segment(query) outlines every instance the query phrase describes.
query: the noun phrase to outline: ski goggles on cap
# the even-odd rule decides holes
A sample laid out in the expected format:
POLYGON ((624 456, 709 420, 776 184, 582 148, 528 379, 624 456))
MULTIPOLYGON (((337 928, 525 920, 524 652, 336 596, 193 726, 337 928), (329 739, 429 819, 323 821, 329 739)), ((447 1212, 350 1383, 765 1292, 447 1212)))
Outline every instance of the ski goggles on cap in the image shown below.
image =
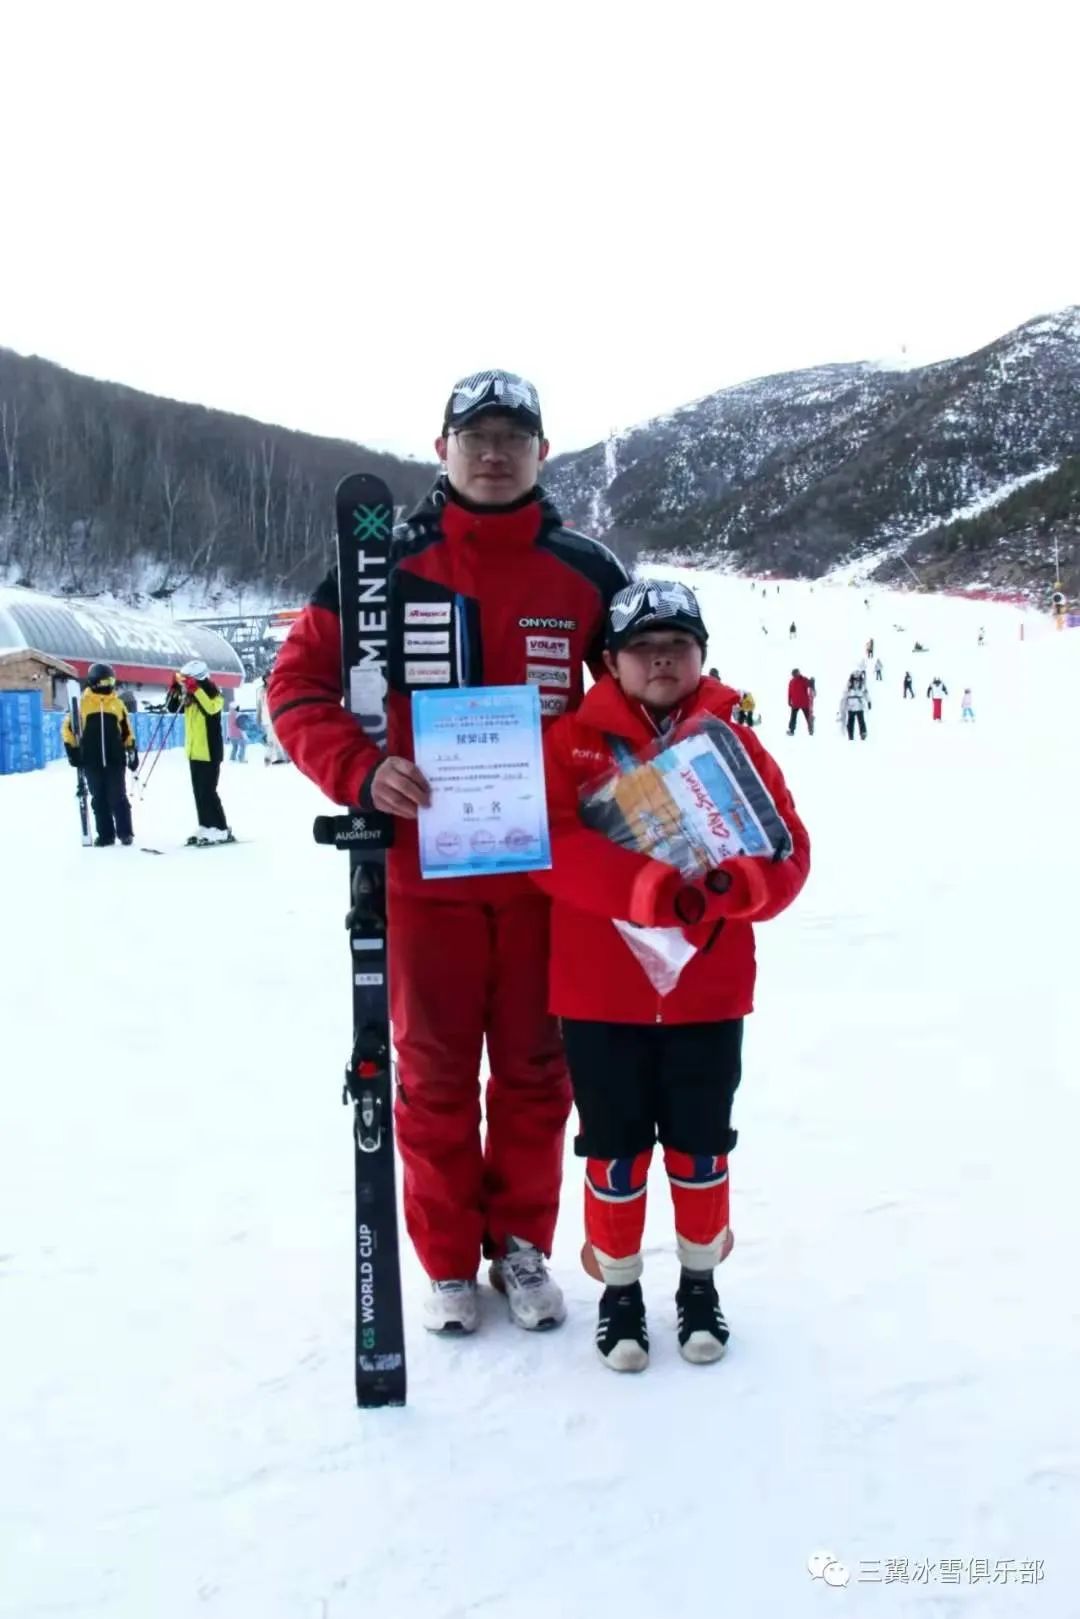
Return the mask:
POLYGON ((460 428, 483 413, 497 410, 512 415, 538 435, 543 432, 540 404, 536 389, 530 382, 515 374, 499 370, 479 372, 456 383, 444 409, 443 434, 460 428))
POLYGON ((678 581, 651 579, 633 583, 617 592, 609 606, 606 643, 609 650, 616 651, 633 636, 644 631, 663 628, 680 629, 694 636, 704 648, 708 638, 697 599, 692 589, 678 581))

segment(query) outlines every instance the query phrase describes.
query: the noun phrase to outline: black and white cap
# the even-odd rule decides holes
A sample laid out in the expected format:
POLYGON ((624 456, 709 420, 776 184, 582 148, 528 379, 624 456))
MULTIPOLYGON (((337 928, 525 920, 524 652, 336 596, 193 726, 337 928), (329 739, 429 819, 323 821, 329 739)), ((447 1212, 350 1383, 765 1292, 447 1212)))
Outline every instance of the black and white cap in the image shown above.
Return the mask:
POLYGON ((497 410, 514 416, 538 435, 543 432, 540 404, 536 388, 525 379, 508 371, 490 370, 477 373, 456 382, 444 410, 443 433, 458 429, 483 413, 497 410))
POLYGON ((705 649, 708 637, 696 595, 690 587, 676 580, 647 579, 634 582, 617 592, 609 605, 606 644, 609 650, 615 652, 633 636, 647 630, 666 628, 681 629, 693 635, 705 649))

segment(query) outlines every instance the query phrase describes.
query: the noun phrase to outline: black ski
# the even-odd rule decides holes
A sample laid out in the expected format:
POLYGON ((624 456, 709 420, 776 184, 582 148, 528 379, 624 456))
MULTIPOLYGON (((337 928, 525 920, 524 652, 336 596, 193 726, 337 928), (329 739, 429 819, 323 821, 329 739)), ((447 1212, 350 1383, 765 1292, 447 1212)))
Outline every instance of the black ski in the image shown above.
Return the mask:
MULTIPOLYGON (((352 1104, 355 1171, 356 1307, 355 1383, 357 1404, 363 1408, 405 1404, 406 1373, 395 1178, 388 984, 385 852, 392 842, 392 818, 357 808, 344 816, 316 818, 314 838, 348 851, 350 859, 350 908, 347 916, 352 976, 352 1049, 345 1075, 343 1102, 352 1104)), ((343 686, 346 706, 373 741, 385 746, 387 677, 387 595, 394 508, 391 492, 382 480, 364 473, 345 477, 336 492, 343 686)))
MULTIPOLYGON (((92 844, 89 815, 89 791, 85 774, 80 764, 77 770, 77 785, 76 790, 81 828, 81 842, 84 847, 92 844)), ((80 697, 76 694, 69 698, 69 711, 71 730, 77 747, 81 750, 82 742, 80 697)))

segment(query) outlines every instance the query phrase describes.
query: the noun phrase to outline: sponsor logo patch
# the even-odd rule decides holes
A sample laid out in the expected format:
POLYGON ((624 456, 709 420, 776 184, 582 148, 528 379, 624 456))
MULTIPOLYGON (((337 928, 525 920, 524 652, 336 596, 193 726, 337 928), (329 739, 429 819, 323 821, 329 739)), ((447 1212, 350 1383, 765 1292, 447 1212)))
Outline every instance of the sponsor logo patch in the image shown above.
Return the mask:
POLYGON ((383 973, 366 973, 363 972, 354 974, 354 983, 359 987, 379 987, 383 985, 384 977, 383 973))
POLYGON ((528 657, 560 659, 568 660, 570 656, 570 644, 567 638, 539 636, 526 636, 526 652, 528 657))
POLYGON ((449 661, 429 662, 406 661, 405 666, 405 684, 410 685, 426 685, 449 684, 451 676, 449 661))
POLYGON ((569 631, 577 628, 577 621, 569 618, 543 617, 523 617, 518 620, 520 628, 528 630, 557 631, 569 631))
POLYGON ((526 673, 527 684, 552 686, 569 689, 571 682, 570 671, 568 667, 553 665, 528 663, 526 673))
POLYGON ((568 704, 568 697, 563 694, 544 693, 540 695, 539 704, 541 715, 559 715, 566 711, 568 704))
POLYGON ((404 644, 403 649, 405 653, 450 653, 450 640, 449 631, 406 631, 404 635, 404 644))
POLYGON ((406 602, 404 613, 404 621, 406 625, 423 625, 428 626, 449 625, 451 621, 452 604, 448 602, 444 603, 430 602, 406 602))

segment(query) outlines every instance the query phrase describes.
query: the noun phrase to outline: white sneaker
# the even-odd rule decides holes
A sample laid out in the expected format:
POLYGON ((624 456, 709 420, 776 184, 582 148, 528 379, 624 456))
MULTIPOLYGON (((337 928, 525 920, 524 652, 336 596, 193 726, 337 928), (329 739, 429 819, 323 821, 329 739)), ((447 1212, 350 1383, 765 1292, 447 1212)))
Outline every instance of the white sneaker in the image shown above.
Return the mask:
POLYGON ((532 1331, 549 1330, 565 1321, 566 1309, 561 1289, 548 1273, 544 1256, 538 1249, 513 1237, 508 1237, 506 1257, 492 1260, 489 1274, 492 1286, 506 1297, 511 1317, 523 1329, 532 1331))
POLYGON ((431 1294, 424 1302, 423 1325, 428 1331, 450 1335, 470 1334, 476 1331, 479 1324, 479 1303, 476 1280, 439 1280, 431 1282, 431 1294))

